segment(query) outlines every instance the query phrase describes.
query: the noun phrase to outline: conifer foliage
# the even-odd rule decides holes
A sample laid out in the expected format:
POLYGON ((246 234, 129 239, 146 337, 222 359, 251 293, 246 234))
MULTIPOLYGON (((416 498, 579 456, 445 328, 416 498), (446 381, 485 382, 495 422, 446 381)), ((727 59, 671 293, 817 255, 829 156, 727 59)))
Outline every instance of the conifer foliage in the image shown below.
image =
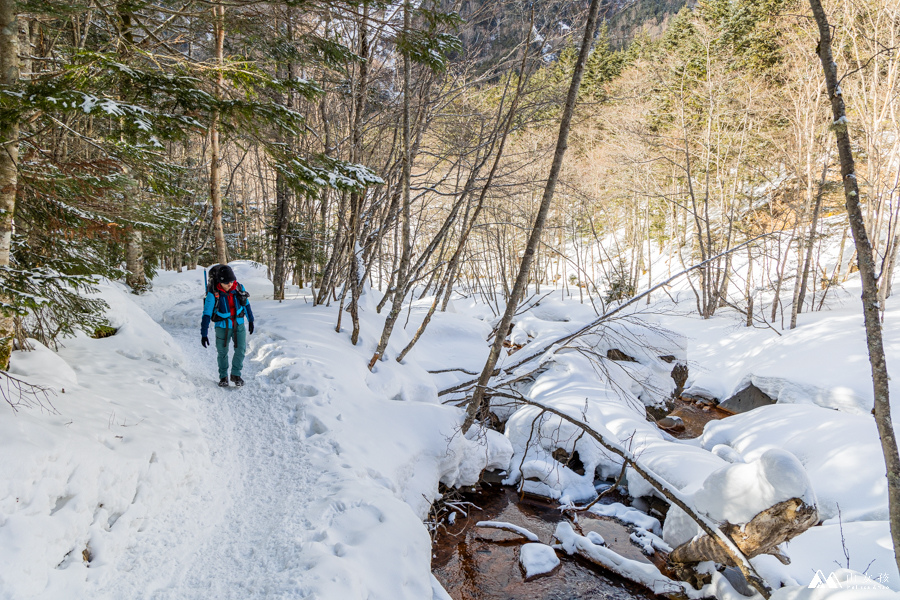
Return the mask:
MULTIPOLYGON (((355 191, 382 180, 364 167, 297 148, 283 140, 301 140, 307 129, 305 116, 297 109, 300 101, 311 102, 325 93, 320 85, 282 67, 284 61, 334 74, 355 57, 334 35, 319 35, 309 22, 304 28, 269 25, 290 13, 301 14, 291 3, 231 3, 224 19, 230 35, 226 59, 217 63, 207 35, 215 23, 207 3, 81 2, 68 3, 4 3, 6 21, 15 33, 2 48, 6 76, 0 89, 0 117, 4 127, 5 175, 15 191, 14 231, 0 289, 7 314, 18 316, 19 335, 32 335, 47 343, 79 326, 91 329, 100 324, 101 302, 83 299, 95 277, 125 278, 138 292, 163 260, 159 242, 185 236, 184 223, 209 220, 202 197, 206 148, 200 148, 213 128, 227 140, 251 148, 298 193, 308 194, 324 187, 355 191)), ((334 6, 309 3, 306 8, 329 10, 334 6)))

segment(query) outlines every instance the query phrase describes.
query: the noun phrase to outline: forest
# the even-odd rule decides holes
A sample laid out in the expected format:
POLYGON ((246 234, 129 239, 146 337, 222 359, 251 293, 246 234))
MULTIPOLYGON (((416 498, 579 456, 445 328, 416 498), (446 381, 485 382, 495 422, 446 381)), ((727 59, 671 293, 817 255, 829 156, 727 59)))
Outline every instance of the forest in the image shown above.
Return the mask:
MULTIPOLYGON (((638 479, 714 540, 678 563, 710 561, 735 567, 754 592, 768 599, 779 586, 755 555, 780 556, 776 546, 816 524, 884 521, 892 549, 900 546, 900 462, 891 422, 886 357, 900 356, 891 328, 892 286, 900 243, 900 10, 897 0, 423 0, 392 3, 364 0, 0 0, 0 362, 13 415, 31 394, 42 413, 50 386, 15 368, 16 356, 37 346, 64 353, 71 339, 116 337, 123 300, 110 301, 105 285, 117 281, 154 320, 171 325, 183 317, 155 311, 179 274, 200 279, 211 264, 253 264, 257 298, 287 305, 302 298, 335 336, 346 331, 368 386, 389 398, 406 397, 399 370, 413 360, 433 375, 434 401, 457 411, 455 444, 501 432, 512 443, 505 483, 524 489, 539 480, 576 505, 594 492, 528 472, 529 445, 548 417, 573 439, 547 445, 539 460, 569 469, 574 455, 604 480, 638 479), (748 550, 726 527, 751 523, 703 514, 663 472, 651 469, 654 454, 630 436, 609 424, 607 411, 535 401, 549 362, 567 363, 565 348, 586 360, 572 381, 592 369, 611 386, 631 390, 650 423, 672 411, 671 382, 647 384, 639 394, 603 361, 631 361, 655 372, 691 362, 675 339, 690 335, 664 319, 694 317, 697 331, 727 317, 732 329, 785 345, 844 305, 856 317, 863 379, 847 412, 863 416, 887 472, 882 509, 846 515, 817 489, 819 508, 779 538, 748 550), (470 360, 437 343, 459 310, 486 324, 470 360), (556 300, 572 309, 547 320, 573 323, 569 329, 527 324, 556 300), (619 342, 599 341, 605 326, 619 342)), ((464 504, 443 475, 410 503, 437 536, 440 522, 464 504)), ((676 388, 723 399, 738 389, 703 390, 694 372, 676 388)), ((800 497, 797 515, 816 502, 802 489, 759 508, 800 497)), ((647 533, 673 552, 668 521, 647 533)), ((586 537, 557 531, 556 540, 575 549, 586 537)), ((703 570, 666 572, 672 580, 690 581, 703 570)), ((752 385, 783 404, 785 398, 753 378, 752 385)), ((812 403, 841 412, 846 405, 815 399, 812 403)), ((582 548, 578 553, 608 569, 610 565, 582 548)), ((816 345, 797 345, 815 362, 816 345)), ((702 440, 727 434, 708 426, 702 440)))
MULTIPOLYGON (((99 307, 79 296, 94 275, 124 279, 137 293, 151 285, 154 272, 246 258, 268 266, 276 299, 283 298, 284 281, 314 288, 317 303, 345 302, 353 322, 364 285, 387 292, 378 306, 396 309, 416 286, 446 298, 457 284, 488 297, 497 288, 508 299, 552 155, 553 132, 578 51, 573 33, 585 19, 580 3, 463 3, 420 6, 299 2, 168 5, 142 2, 105 4, 10 4, 20 32, 5 39, 4 138, 19 140, 2 164, 10 259, 3 285, 18 340, 30 336, 47 343, 97 319, 99 307)), ((691 276, 700 315, 710 316, 723 305, 739 306, 750 323, 792 326, 798 312, 820 308, 831 286, 846 280, 856 265, 822 268, 821 239, 836 232, 850 249, 848 226, 828 217, 840 212, 839 167, 832 153, 828 98, 815 50, 818 31, 804 3, 774 2, 707 2, 668 16, 665 34, 654 38, 638 31, 624 50, 614 50, 608 27, 600 25, 585 71, 573 119, 570 147, 528 281, 569 286, 598 307, 629 296, 709 257, 724 255, 691 276), (758 268, 741 277, 731 265, 740 256, 758 268), (652 255, 667 253, 665 272, 652 272, 652 255)), ((879 266, 879 298, 887 298, 897 254, 897 125, 895 116, 897 8, 889 3, 836 3, 829 17, 836 25, 834 46, 857 150, 866 223, 879 266)), ((612 3, 601 7, 611 18, 624 8, 612 3)))

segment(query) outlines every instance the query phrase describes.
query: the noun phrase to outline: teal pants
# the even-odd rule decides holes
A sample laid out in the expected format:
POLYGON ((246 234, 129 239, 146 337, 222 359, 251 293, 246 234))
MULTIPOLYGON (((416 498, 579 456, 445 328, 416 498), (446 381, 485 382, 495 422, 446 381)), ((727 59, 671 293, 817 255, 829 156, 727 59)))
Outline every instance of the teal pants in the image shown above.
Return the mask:
POLYGON ((219 375, 220 379, 228 377, 228 350, 229 344, 235 344, 234 351, 231 367, 231 375, 239 377, 241 373, 246 350, 247 332, 245 324, 238 324, 236 329, 229 328, 215 327, 217 358, 219 375))

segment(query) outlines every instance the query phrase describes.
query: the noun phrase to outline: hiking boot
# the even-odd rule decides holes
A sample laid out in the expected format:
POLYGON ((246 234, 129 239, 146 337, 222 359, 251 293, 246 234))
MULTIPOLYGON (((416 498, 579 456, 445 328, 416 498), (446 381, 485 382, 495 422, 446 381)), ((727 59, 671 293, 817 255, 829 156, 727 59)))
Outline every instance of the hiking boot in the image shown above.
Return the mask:
POLYGON ((244 380, 239 376, 231 375, 231 381, 234 382, 235 386, 240 387, 244 385, 244 380))
POLYGON ((218 386, 221 387, 229 387, 229 384, 228 379, 223 377, 219 381, 218 386))

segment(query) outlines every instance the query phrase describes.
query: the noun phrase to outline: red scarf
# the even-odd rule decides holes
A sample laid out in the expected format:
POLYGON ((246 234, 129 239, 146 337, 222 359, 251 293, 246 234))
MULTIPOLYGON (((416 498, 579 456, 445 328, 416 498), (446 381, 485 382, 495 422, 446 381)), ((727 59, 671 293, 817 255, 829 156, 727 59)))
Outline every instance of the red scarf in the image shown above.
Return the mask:
POLYGON ((235 301, 233 292, 236 288, 237 284, 236 283, 229 289, 223 289, 222 284, 218 284, 219 290, 225 294, 226 299, 229 312, 233 319, 235 318, 236 314, 235 301))

